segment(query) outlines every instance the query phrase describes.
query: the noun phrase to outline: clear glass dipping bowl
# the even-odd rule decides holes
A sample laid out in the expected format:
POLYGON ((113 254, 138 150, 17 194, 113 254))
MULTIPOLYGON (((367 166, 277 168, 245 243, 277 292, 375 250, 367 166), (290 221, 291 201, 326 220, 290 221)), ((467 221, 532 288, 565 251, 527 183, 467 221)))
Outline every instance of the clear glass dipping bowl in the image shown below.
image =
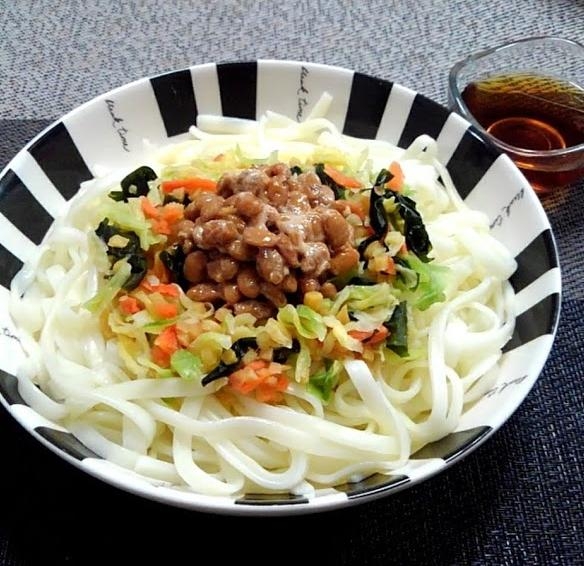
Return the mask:
POLYGON ((535 37, 518 40, 474 53, 454 65, 449 74, 449 107, 464 117, 517 164, 537 192, 546 193, 584 179, 584 46, 574 41, 555 37, 535 37), (478 91, 476 86, 489 80, 491 113, 482 111, 475 106, 485 102, 485 90, 478 91), (568 139, 561 125, 580 132, 581 138, 575 144, 568 139), (494 76, 502 92, 493 97, 495 85, 494 76), (503 114, 504 105, 508 103, 508 116, 503 114), (475 107, 474 114, 468 105, 475 107))

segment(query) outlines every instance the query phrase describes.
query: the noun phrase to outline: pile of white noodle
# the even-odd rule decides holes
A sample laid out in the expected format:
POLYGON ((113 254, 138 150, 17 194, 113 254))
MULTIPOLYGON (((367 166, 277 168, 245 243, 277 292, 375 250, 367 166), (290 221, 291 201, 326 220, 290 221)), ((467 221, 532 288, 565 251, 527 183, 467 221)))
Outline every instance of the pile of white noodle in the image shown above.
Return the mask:
POLYGON ((156 379, 133 375, 120 359, 115 337, 104 335, 99 319, 80 306, 96 293, 101 265, 96 265, 95 251, 88 235, 96 226, 87 220, 89 203, 122 177, 119 172, 85 184, 39 247, 39 254, 13 280, 11 308, 27 358, 18 375, 20 393, 33 409, 49 419, 63 424, 97 454, 156 481, 183 486, 202 494, 235 495, 251 491, 309 493, 316 488, 360 479, 375 472, 388 472, 404 466, 413 451, 454 431, 462 413, 493 385, 502 348, 513 331, 513 292, 507 280, 516 267, 513 258, 489 233, 487 217, 469 209, 458 196, 444 167, 437 161, 435 141, 422 135, 405 151, 383 141, 368 141, 345 137, 327 119, 313 116, 301 124, 270 112, 257 123, 204 116, 192 130, 193 140, 154 150, 153 168, 215 155, 236 146, 249 157, 267 157, 277 150, 279 161, 310 159, 314 152, 343 152, 351 157, 350 169, 375 171, 398 159, 432 241, 434 262, 451 268, 445 301, 415 313, 410 320, 410 348, 427 354, 397 362, 394 356, 372 370, 360 359, 344 362, 349 378, 337 388, 330 403, 326 406, 300 384, 291 382, 282 405, 269 405, 241 395, 242 416, 235 416, 216 398, 217 384, 205 387, 176 377, 156 379))

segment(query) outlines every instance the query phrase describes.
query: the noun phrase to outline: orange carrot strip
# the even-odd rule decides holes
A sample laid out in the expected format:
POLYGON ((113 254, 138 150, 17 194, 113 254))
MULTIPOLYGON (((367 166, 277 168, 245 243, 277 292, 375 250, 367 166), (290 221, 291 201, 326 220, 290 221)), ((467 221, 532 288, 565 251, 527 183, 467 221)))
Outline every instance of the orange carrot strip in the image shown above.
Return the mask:
POLYGON ((365 343, 368 345, 376 345, 383 342, 387 337, 389 333, 388 329, 384 326, 380 326, 373 334, 365 343))
POLYGON ((393 176, 391 180, 386 183, 386 187, 392 190, 396 191, 400 191, 403 187, 404 179, 404 175, 401 167, 399 163, 394 160, 389 166, 388 170, 393 176))
POLYGON ((348 176, 344 174, 336 169, 328 165, 324 165, 324 172, 330 177, 337 183, 347 188, 362 188, 362 184, 356 179, 348 176))
POLYGON ((385 273, 389 275, 395 275, 396 273, 396 267, 395 262, 392 257, 387 256, 387 264, 383 271, 385 273))
POLYGON ((158 346, 153 346, 151 350, 151 358, 154 363, 161 367, 168 367, 170 364, 170 358, 171 354, 168 353, 158 346))
POLYGON ((152 292, 153 288, 152 284, 148 281, 148 276, 145 276, 140 283, 139 287, 145 290, 145 291, 152 292))
POLYGON ((118 304, 121 312, 126 315, 130 315, 139 312, 142 308, 138 300, 134 297, 128 295, 124 295, 119 298, 118 304))
POLYGON ((288 378, 285 375, 281 374, 278 377, 277 381, 276 386, 275 386, 278 391, 283 391, 287 389, 289 382, 288 378))
POLYGON ((190 178, 168 180, 161 183, 162 192, 168 193, 179 188, 183 188, 188 192, 201 190, 200 191, 214 192, 216 189, 217 183, 210 179, 199 177, 194 177, 190 178))
POLYGON ((152 219, 150 220, 152 227, 153 231, 158 234, 169 235, 171 234, 171 230, 169 225, 167 221, 163 219, 160 218, 156 219, 152 219))
POLYGON ((282 399, 282 393, 288 386, 288 379, 282 373, 274 373, 281 370, 282 366, 278 364, 271 364, 264 360, 259 359, 251 362, 244 367, 232 373, 229 377, 229 385, 236 391, 242 394, 246 395, 254 392, 257 400, 261 402, 276 402, 282 399))
POLYGON ((172 224, 183 218, 184 214, 184 205, 177 203, 172 202, 167 204, 161 208, 161 218, 170 224, 172 224))
POLYGON ((147 197, 141 196, 140 198, 142 210, 146 218, 155 219, 159 218, 159 209, 155 207, 155 206, 147 197))
POLYGON ((245 367, 255 371, 258 370, 263 369, 268 367, 269 363, 266 361, 261 359, 257 359, 247 364, 245 367))
POLYGON ((171 283, 172 284, 166 284, 150 285, 151 292, 157 292, 163 295, 174 297, 178 297, 180 294, 179 289, 176 285, 171 283))
POLYGON ((232 373, 229 377, 229 385, 236 391, 244 395, 253 391, 261 382, 261 378, 252 370, 250 370, 247 366, 232 373))
POLYGON ((364 341, 371 337, 373 335, 373 331, 368 331, 350 330, 348 333, 351 337, 355 339, 360 341, 364 341))
POLYGON ((172 318, 178 315, 178 305, 171 303, 162 302, 154 305, 153 309, 156 315, 162 318, 172 318))
POLYGON ((171 325, 164 329, 157 337, 154 341, 154 346, 158 347, 164 352, 170 355, 176 351, 179 347, 176 325, 171 325))

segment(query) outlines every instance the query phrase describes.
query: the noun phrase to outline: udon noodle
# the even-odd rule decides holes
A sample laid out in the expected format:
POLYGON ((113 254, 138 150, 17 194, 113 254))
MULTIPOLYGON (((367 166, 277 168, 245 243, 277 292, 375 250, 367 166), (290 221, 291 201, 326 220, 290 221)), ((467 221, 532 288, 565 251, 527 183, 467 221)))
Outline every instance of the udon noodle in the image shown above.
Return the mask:
POLYGON ((380 140, 363 140, 344 136, 324 117, 314 115, 301 124, 269 111, 257 123, 202 115, 189 140, 149 150, 156 179, 148 179, 148 195, 115 202, 107 194, 120 188, 118 170, 84 184, 43 240, 37 255, 13 280, 11 308, 27 358, 18 375, 20 393, 33 408, 47 418, 63 424, 96 453, 143 476, 211 495, 229 495, 252 491, 310 493, 313 489, 361 479, 375 472, 390 472, 404 466, 413 452, 455 430, 462 414, 493 385, 502 348, 513 331, 513 292, 508 282, 516 264, 506 249, 490 235, 486 215, 469 209, 458 195, 445 167, 437 161, 436 141, 423 135, 404 150, 380 140), (285 306, 267 302, 272 314, 267 319, 234 310, 227 299, 198 301, 184 281, 162 282, 153 267, 151 250, 162 250, 173 237, 154 222, 166 207, 160 181, 197 176, 216 182, 226 173, 269 167, 276 163, 284 163, 297 177, 322 162, 338 181, 349 208, 342 214, 352 231, 355 250, 369 237, 378 250, 361 246, 358 268, 350 274, 325 272, 319 276, 333 281, 327 296, 317 290, 288 292, 285 306), (115 240, 96 237, 96 230, 105 217, 114 225, 136 234, 149 266, 144 280, 134 289, 122 288, 136 266, 121 260, 112 266, 111 255, 115 240), (415 257, 404 236, 406 219, 395 195, 406 195, 420 214, 430 242, 426 257, 415 257), (376 210, 390 221, 377 241, 370 208, 373 190, 381 200, 376 210), (391 340, 400 330, 388 323, 399 308, 408 325, 401 344, 391 340), (172 357, 160 344, 171 328, 177 338, 172 357), (386 192, 397 171, 404 179, 395 194, 386 192), (203 378, 219 366, 231 369, 210 382, 203 378), (380 180, 378 172, 394 163, 393 173, 380 180), (245 351, 235 352, 234 343, 247 338, 245 351), (144 197, 154 208, 144 208, 144 197))

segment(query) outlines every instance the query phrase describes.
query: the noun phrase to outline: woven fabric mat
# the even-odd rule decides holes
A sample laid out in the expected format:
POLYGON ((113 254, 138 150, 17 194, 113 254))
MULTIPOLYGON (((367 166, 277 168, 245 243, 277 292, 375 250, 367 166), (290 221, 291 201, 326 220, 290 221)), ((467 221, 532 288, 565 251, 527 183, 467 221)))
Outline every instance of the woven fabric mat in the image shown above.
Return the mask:
MULTIPOLYGON (((420 485, 378 501, 321 515, 264 520, 222 517, 168 508, 124 493, 84 475, 37 444, 0 408, 0 565, 11 566, 45 564, 136 563, 158 559, 165 564, 200 560, 209 548, 219 563, 245 560, 274 563, 285 556, 306 562, 346 565, 408 564, 449 565, 584 565, 583 427, 584 417, 583 307, 584 183, 544 200, 559 248, 564 285, 561 322, 554 349, 538 382, 521 407, 494 437, 462 462, 420 485)), ((512 39, 535 35, 556 35, 584 42, 584 3, 580 0, 494 0, 490 2, 421 0, 365 1, 287 0, 280 2, 222 1, 211 2, 101 1, 0 0, 3 28, 0 38, 0 167, 49 122, 100 93, 140 77, 203 62, 271 58, 305 60, 343 66, 398 82, 446 104, 447 73, 452 64, 471 52, 512 39)))

